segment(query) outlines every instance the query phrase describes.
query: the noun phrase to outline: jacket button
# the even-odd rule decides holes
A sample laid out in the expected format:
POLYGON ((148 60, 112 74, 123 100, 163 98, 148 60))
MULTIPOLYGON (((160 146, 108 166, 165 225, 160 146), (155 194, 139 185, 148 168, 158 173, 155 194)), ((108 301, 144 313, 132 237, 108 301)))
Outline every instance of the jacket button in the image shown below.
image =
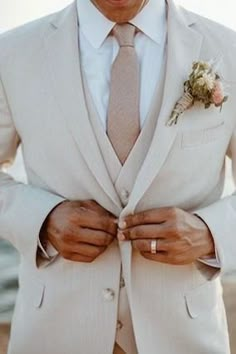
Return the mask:
POLYGON ((121 197, 123 204, 127 204, 128 203, 130 194, 129 193, 127 190, 123 189, 121 192, 121 197))
POLYGON ((103 291, 103 296, 106 301, 113 301, 115 296, 115 294, 114 290, 113 290, 109 288, 105 289, 103 291))

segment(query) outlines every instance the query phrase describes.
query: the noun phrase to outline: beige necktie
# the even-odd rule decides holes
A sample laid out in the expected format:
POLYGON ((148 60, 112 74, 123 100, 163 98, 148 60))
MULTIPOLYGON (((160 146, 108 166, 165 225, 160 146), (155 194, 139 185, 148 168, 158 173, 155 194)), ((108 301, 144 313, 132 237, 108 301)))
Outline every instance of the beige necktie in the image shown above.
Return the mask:
POLYGON ((120 25, 116 25, 112 31, 120 46, 119 53, 112 66, 111 79, 110 98, 108 110, 108 119, 107 134, 120 161, 123 165, 126 160, 139 135, 140 131, 139 94, 140 87, 139 82, 139 69, 138 58, 134 46, 134 38, 136 28, 132 25, 128 23, 120 25))

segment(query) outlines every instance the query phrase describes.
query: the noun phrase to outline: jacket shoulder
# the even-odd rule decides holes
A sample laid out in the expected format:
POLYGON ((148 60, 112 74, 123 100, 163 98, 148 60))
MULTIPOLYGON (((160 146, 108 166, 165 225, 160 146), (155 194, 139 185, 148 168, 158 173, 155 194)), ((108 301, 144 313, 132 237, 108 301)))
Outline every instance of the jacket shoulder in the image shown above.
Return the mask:
POLYGON ((0 36, 0 49, 5 49, 6 50, 9 48, 14 47, 14 45, 18 43, 16 42, 23 41, 29 39, 33 36, 37 36, 41 37, 41 35, 50 21, 50 18, 53 18, 53 14, 41 18, 33 21, 20 26, 10 30, 2 33, 0 36))
POLYGON ((215 39, 216 39, 223 43, 227 45, 230 43, 232 44, 236 44, 236 31, 226 26, 208 18, 182 8, 182 12, 183 11, 185 16, 195 29, 203 35, 203 36, 210 37, 214 40, 215 39))
POLYGON ((60 21, 67 12, 67 9, 73 5, 71 3, 68 7, 33 21, 25 24, 1 34, 0 35, 0 60, 11 55, 21 52, 25 50, 31 46, 37 46, 38 43, 41 43, 41 41, 48 29, 52 24, 52 23, 60 21))

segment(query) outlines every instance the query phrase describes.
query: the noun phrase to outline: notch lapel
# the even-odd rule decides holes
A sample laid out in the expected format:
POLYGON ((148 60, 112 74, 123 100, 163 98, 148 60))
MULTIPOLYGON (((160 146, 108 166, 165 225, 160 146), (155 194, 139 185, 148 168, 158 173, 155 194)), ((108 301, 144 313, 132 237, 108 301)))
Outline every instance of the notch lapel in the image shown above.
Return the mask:
POLYGON ((112 201, 120 210, 121 206, 120 201, 110 178, 90 123, 84 93, 80 62, 78 24, 76 3, 73 3, 57 17, 54 20, 50 25, 50 34, 45 38, 44 45, 45 54, 47 55, 48 77, 48 84, 52 92, 55 97, 63 116, 66 124, 71 134, 91 172, 99 184, 112 201))
POLYGON ((199 59, 203 36, 190 27, 192 23, 186 23, 187 21, 182 10, 177 8, 171 0, 169 0, 168 19, 167 61, 166 74, 163 99, 160 113, 152 141, 148 153, 136 180, 133 190, 131 194, 129 203, 123 211, 122 215, 126 215, 135 211, 136 206, 159 172, 166 160, 176 137, 178 130, 178 124, 170 127, 166 125, 176 102, 180 98, 183 93, 183 86, 191 71, 193 62, 199 59))

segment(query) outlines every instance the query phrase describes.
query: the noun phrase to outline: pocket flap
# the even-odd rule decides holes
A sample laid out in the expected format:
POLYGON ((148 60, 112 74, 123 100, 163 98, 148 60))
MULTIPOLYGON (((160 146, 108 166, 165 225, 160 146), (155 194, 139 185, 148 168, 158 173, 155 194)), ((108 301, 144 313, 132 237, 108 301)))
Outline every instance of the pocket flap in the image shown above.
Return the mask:
POLYGON ((185 294, 185 300, 187 309, 189 314, 191 318, 196 318, 203 314, 207 314, 206 313, 211 311, 216 307, 219 296, 222 291, 221 284, 217 281, 207 281, 207 282, 200 286, 192 290, 185 294))
POLYGON ((34 293, 34 297, 33 304, 36 308, 40 308, 42 306, 44 295, 45 290, 45 286, 44 285, 37 282, 34 282, 34 284, 32 284, 35 288, 34 293))
POLYGON ((25 284, 20 287, 20 291, 22 294, 22 298, 26 300, 27 304, 37 308, 39 308, 42 306, 44 297, 45 290, 45 286, 39 281, 31 278, 27 278, 24 282, 25 284))

